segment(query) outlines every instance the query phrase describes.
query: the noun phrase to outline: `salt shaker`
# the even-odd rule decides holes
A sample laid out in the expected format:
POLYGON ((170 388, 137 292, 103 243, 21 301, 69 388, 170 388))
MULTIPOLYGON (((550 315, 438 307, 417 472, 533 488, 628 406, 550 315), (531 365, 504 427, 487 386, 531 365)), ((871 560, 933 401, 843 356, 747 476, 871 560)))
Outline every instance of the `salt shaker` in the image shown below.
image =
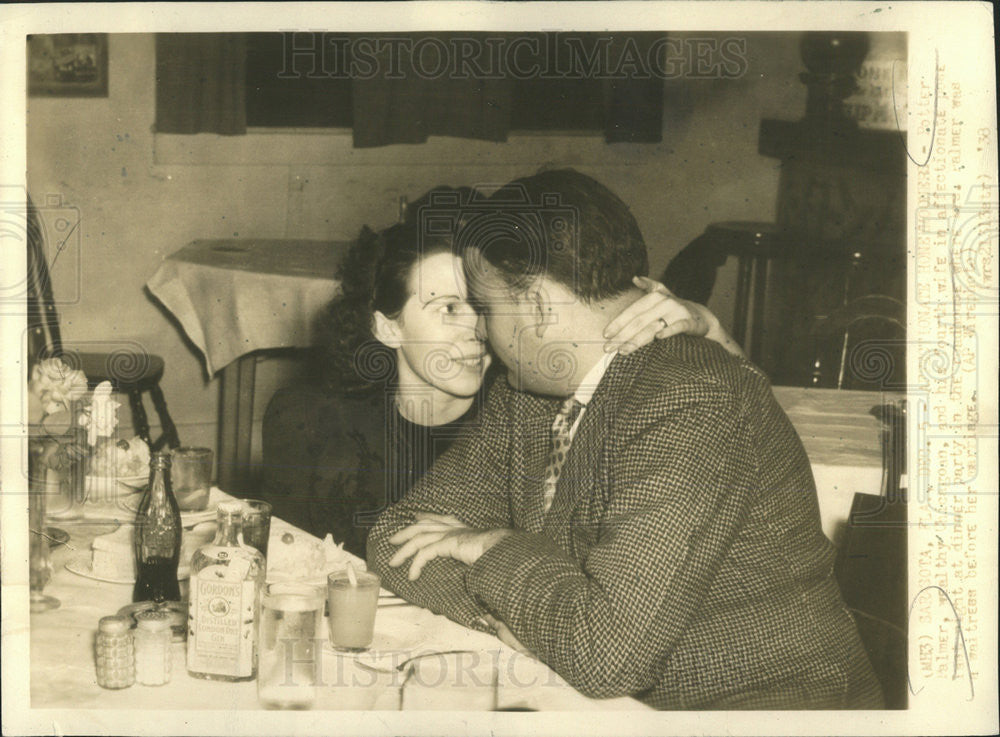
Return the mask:
POLYGON ((125 617, 113 615, 100 618, 96 641, 96 664, 97 682, 102 688, 117 689, 131 686, 135 681, 134 648, 132 634, 129 621, 125 617))
POLYGON ((172 634, 169 614, 164 611, 151 610, 140 612, 135 615, 136 627, 134 634, 135 679, 140 684, 152 686, 167 684, 171 676, 171 648, 172 634))

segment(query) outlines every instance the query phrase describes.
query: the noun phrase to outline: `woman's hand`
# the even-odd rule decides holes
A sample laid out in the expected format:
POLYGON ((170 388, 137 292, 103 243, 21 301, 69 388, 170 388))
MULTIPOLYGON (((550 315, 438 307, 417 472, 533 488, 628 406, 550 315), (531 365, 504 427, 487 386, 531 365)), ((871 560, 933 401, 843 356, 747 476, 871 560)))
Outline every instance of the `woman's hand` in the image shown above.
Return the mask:
POLYGON ((705 337, 718 343, 735 355, 744 356, 743 352, 721 326, 714 314, 705 306, 676 297, 662 284, 646 277, 633 277, 633 283, 648 293, 627 308, 607 325, 604 332, 606 353, 616 350, 625 355, 657 339, 664 339, 683 333, 705 337))

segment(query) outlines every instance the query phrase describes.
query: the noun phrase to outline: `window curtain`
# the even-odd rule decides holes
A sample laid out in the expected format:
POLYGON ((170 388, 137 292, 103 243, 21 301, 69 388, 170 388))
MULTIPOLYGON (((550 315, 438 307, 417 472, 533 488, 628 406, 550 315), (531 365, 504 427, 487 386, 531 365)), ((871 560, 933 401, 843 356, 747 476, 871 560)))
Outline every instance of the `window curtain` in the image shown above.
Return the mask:
MULTIPOLYGON (((420 41, 431 37, 450 49, 452 34, 406 35, 407 43, 398 45, 391 59, 388 46, 376 55, 379 74, 352 80, 353 142, 357 148, 425 142, 430 134, 506 142, 510 127, 511 96, 516 93, 516 82, 510 78, 454 78, 446 73, 437 77, 416 74, 410 52, 421 48, 417 68, 433 71, 446 64, 436 45, 420 41), (384 74, 387 69, 397 70, 399 75, 384 74)), ((611 48, 611 59, 640 57, 639 66, 624 64, 621 78, 607 78, 601 83, 604 102, 604 133, 606 142, 656 143, 662 140, 664 82, 660 76, 644 74, 641 68, 662 33, 635 33, 616 35, 611 48)), ((490 68, 485 50, 475 62, 481 68, 490 68)), ((461 34, 466 38, 478 34, 461 34)))
MULTIPOLYGON (((505 142, 511 126, 511 96, 516 93, 516 82, 509 78, 458 77, 447 73, 433 74, 450 63, 440 55, 447 54, 453 34, 407 34, 408 43, 384 47, 376 55, 378 74, 354 76, 351 87, 354 147, 363 148, 402 143, 423 143, 431 134, 505 142), (416 49, 420 56, 415 65, 409 55, 416 49), (401 74, 386 74, 388 69, 401 70, 401 74), (431 73, 416 74, 415 67, 431 73)), ((198 33, 189 34, 156 34, 156 131, 161 133, 242 135, 246 133, 246 38, 240 33, 198 33)), ((606 142, 661 142, 663 118, 663 81, 659 76, 634 73, 635 67, 625 64, 621 78, 606 78, 602 83, 605 110, 604 131, 606 142)), ((646 59, 653 42, 663 34, 635 33, 615 37, 613 58, 618 58, 622 51, 646 59)), ((488 58, 475 60, 480 68, 489 68, 488 58)))
POLYGON ((227 135, 246 134, 246 42, 242 33, 170 33, 156 35, 156 107, 155 128, 156 132, 185 134, 212 133, 227 135))
POLYGON ((393 36, 406 39, 407 43, 385 48, 374 55, 379 73, 369 78, 353 78, 352 84, 353 143, 357 149, 401 143, 423 143, 431 134, 505 142, 509 130, 511 85, 509 79, 456 78, 446 72, 434 77, 435 72, 449 64, 449 59, 444 57, 453 34, 436 34, 393 36), (416 64, 410 53, 415 50, 420 54, 416 64), (418 74, 415 69, 426 70, 427 74, 418 74), (438 40, 446 49, 438 47, 438 40))
MULTIPOLYGON (((664 97, 664 81, 648 63, 657 40, 665 37, 660 33, 635 33, 615 36, 611 49, 610 57, 622 62, 621 73, 628 75, 623 79, 610 79, 605 81, 603 90, 605 103, 605 142, 610 143, 622 142, 639 143, 658 143, 662 141, 664 97), (646 73, 641 73, 639 69, 645 69, 646 73)), ((661 70, 665 68, 665 48, 662 44, 656 50, 658 62, 655 66, 661 70)))

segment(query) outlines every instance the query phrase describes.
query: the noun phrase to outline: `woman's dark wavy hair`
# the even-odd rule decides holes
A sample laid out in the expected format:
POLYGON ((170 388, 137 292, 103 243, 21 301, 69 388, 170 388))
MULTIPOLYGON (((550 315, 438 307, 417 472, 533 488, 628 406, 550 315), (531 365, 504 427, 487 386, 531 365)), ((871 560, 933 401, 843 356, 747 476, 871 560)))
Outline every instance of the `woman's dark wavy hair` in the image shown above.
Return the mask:
POLYGON ((396 374, 396 353, 374 337, 374 311, 380 311, 391 319, 398 317, 408 299, 413 268, 423 256, 442 252, 457 254, 452 222, 453 202, 467 202, 472 190, 443 188, 433 189, 408 207, 406 220, 376 233, 365 226, 338 266, 337 275, 342 291, 330 303, 321 317, 318 330, 323 356, 325 383, 333 390, 346 393, 361 393, 375 389, 394 379, 396 374))

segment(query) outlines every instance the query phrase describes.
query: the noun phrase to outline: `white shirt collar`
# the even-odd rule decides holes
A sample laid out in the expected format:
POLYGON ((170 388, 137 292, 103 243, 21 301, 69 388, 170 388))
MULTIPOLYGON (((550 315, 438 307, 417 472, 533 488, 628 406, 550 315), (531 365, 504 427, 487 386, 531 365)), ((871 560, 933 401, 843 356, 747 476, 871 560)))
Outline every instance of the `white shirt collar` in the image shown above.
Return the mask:
POLYGON ((611 363, 618 354, 618 351, 607 353, 596 363, 595 363, 581 381, 573 397, 583 405, 587 405, 590 401, 597 388, 611 363))

